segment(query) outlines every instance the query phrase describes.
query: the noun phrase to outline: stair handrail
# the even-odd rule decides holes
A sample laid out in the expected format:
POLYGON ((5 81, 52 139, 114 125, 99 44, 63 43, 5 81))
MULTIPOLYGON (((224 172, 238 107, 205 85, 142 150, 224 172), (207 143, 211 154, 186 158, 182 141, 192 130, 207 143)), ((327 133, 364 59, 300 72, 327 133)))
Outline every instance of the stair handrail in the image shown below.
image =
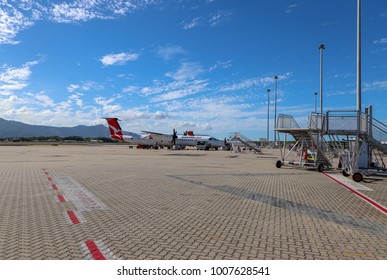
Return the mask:
MULTIPOLYGON (((326 112, 326 133, 330 134, 331 133, 335 133, 339 135, 357 135, 357 121, 358 115, 356 110, 331 110, 326 112), (335 118, 340 118, 347 121, 343 124, 343 122, 339 123, 344 127, 335 127, 335 123, 333 122, 335 118)), ((365 113, 360 113, 360 134, 366 134, 369 121, 365 113)))
POLYGON ((283 114, 279 114, 277 118, 277 124, 276 128, 279 129, 287 129, 296 128, 300 128, 300 127, 296 121, 293 117, 294 116, 283 114))
POLYGON ((326 118, 324 114, 316 113, 311 113, 308 117, 308 128, 314 130, 320 131, 324 134, 326 131, 326 127, 325 122, 326 124, 325 118, 326 118))
POLYGON ((375 119, 372 120, 371 135, 369 135, 369 136, 377 141, 381 142, 383 141, 387 141, 387 126, 386 126, 382 123, 379 121, 375 119))
MULTIPOLYGON (((374 118, 372 120, 372 129, 374 129, 374 128, 381 132, 387 136, 387 126, 383 123, 374 118)), ((373 134, 373 131, 372 132, 373 134)))
POLYGON ((252 142, 252 140, 250 140, 250 139, 239 132, 235 132, 231 134, 230 138, 233 139, 238 139, 238 138, 244 141, 245 142, 252 142))

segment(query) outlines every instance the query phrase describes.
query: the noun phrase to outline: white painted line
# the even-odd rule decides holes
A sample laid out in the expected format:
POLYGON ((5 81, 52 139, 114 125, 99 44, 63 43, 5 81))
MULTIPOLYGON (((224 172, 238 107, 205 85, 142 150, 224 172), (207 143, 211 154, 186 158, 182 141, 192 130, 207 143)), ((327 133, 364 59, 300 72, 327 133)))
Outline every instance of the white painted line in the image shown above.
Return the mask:
POLYGON ((382 205, 370 198, 356 190, 338 180, 329 174, 323 172, 323 174, 332 180, 336 182, 344 187, 353 193, 357 196, 365 201, 374 207, 382 212, 387 215, 387 207, 386 207, 382 205))
POLYGON ((67 200, 73 203, 79 211, 84 211, 103 210, 108 207, 90 192, 81 184, 73 178, 69 176, 64 177, 59 177, 55 178, 55 182, 60 189, 65 195, 67 200))
POLYGON ((353 189, 361 191, 372 191, 374 190, 361 184, 352 180, 351 178, 343 176, 342 174, 329 174, 330 176, 353 189))

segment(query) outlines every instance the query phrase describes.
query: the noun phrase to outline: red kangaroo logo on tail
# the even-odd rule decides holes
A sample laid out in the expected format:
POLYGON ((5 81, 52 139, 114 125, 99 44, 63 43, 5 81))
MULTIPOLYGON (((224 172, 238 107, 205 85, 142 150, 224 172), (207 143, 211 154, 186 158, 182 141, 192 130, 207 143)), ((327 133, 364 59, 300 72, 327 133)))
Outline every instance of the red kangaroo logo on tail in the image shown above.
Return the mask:
POLYGON ((107 123, 108 122, 110 133, 111 134, 110 137, 114 139, 121 140, 119 141, 124 141, 123 134, 122 135, 122 130, 118 122, 118 119, 116 118, 106 118, 107 123))

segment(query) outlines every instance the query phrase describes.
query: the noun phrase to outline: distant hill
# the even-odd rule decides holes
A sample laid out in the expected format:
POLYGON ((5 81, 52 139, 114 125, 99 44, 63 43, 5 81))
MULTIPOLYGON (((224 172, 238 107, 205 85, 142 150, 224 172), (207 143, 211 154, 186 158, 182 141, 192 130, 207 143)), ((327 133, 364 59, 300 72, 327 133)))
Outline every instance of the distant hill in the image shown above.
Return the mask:
POLYGON ((11 121, 0 118, 0 138, 32 137, 35 136, 58 136, 62 137, 73 136, 77 136, 85 138, 90 137, 88 138, 109 137, 110 135, 109 130, 106 126, 102 125, 90 126, 79 125, 74 127, 57 127, 49 126, 31 125, 20 122, 15 121, 11 121))

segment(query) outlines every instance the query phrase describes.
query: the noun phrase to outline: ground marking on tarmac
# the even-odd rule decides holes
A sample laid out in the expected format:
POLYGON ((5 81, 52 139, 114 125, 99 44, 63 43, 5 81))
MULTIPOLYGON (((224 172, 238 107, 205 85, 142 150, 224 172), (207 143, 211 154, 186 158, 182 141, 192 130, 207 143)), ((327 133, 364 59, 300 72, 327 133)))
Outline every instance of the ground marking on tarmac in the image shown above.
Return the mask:
POLYGON ((343 178, 337 179, 332 176, 332 174, 328 174, 324 172, 323 173, 323 174, 332 180, 338 183, 346 188, 359 197, 379 210, 385 214, 387 214, 387 208, 380 204, 376 202, 370 198, 365 195, 364 195, 354 188, 343 183, 342 181, 344 181, 343 178))
POLYGON ((75 211, 69 211, 71 210, 67 211, 66 212, 66 213, 72 224, 79 224, 80 222, 77 216, 74 212, 75 211))
POLYGON ((355 190, 362 191, 362 190, 367 191, 372 191, 374 190, 370 188, 363 185, 359 183, 354 181, 347 177, 345 177, 341 174, 328 174, 336 180, 339 181, 344 184, 355 190))
MULTIPOLYGON (((74 225, 86 222, 85 218, 82 214, 83 211, 101 210, 108 207, 91 193, 81 184, 71 177, 68 176, 55 178, 50 177, 47 169, 43 169, 44 173, 51 184, 53 190, 58 190, 58 185, 65 196, 59 193, 56 197, 57 201, 62 202, 70 201, 76 207, 77 211, 68 210, 63 212, 64 217, 66 222, 74 225)), ((101 241, 85 240, 87 241, 81 242, 81 247, 83 254, 86 259, 102 260, 111 259, 117 259, 105 244, 101 241)))
POLYGON ((84 242, 92 255, 92 257, 96 260, 106 260, 105 256, 102 253, 99 249, 98 247, 93 240, 88 240, 84 242))
POLYGON ((117 259, 107 246, 100 240, 87 240, 85 241, 80 243, 81 249, 83 253, 85 259, 94 260, 115 260, 117 259))
POLYGON ((58 190, 58 186, 57 188, 56 184, 52 183, 53 179, 51 178, 53 177, 50 177, 48 172, 47 169, 42 169, 44 170, 44 174, 46 175, 49 182, 53 184, 51 184, 51 186, 53 189, 54 190, 58 190))
POLYGON ((68 201, 71 201, 75 205, 77 209, 81 211, 85 211, 102 210, 108 207, 103 203, 83 186, 83 185, 78 182, 73 178, 69 176, 54 178, 57 185, 65 195, 68 201))

